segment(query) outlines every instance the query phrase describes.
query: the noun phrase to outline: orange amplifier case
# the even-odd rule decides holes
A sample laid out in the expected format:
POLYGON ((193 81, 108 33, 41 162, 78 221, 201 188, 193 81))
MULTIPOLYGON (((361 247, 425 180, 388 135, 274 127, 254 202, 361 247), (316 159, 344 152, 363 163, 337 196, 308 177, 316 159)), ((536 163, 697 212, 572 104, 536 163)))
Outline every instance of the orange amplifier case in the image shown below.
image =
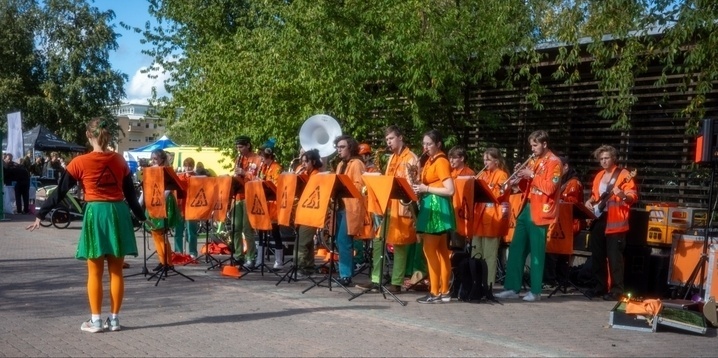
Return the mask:
MULTIPOLYGON (((668 283, 672 285, 684 285, 688 280, 691 274, 698 263, 703 251, 704 236, 688 235, 675 235, 672 245, 671 256, 671 263, 668 274, 668 283)), ((706 283, 717 278, 711 276, 712 272, 718 273, 718 269, 710 270, 711 267, 707 267, 704 276, 706 283)), ((715 261, 715 257, 716 250, 711 248, 710 242, 716 242, 716 237, 710 237, 708 254, 710 255, 709 260, 715 261)), ((693 283, 697 287, 700 283, 700 279, 698 276, 693 283)), ((718 281, 714 284, 718 285, 718 281)))

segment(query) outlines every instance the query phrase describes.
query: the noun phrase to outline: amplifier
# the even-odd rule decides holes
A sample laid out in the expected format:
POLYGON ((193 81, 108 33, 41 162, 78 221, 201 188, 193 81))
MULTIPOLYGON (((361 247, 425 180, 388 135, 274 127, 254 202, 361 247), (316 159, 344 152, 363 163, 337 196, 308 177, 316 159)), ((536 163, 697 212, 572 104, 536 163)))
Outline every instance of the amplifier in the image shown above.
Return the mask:
MULTIPOLYGON (((703 252, 704 240, 703 236, 685 235, 676 236, 672 244, 671 255, 671 263, 668 274, 668 283, 674 285, 684 285, 697 265, 703 252)), ((704 273, 705 283, 715 279, 708 275, 710 272, 718 270, 711 270, 710 264, 710 260, 715 261, 715 245, 710 245, 708 250, 709 258, 707 269, 704 273)), ((697 277, 693 283, 696 287, 700 285, 700 277, 697 277)))

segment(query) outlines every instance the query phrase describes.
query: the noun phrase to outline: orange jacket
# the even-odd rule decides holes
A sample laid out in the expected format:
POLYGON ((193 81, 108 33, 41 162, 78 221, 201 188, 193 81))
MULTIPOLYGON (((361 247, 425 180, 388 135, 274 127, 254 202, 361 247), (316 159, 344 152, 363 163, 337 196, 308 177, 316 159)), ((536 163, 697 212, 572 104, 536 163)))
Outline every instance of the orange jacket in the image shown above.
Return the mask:
MULTIPOLYGON (((364 222, 366 211, 363 199, 351 198, 344 198, 343 201, 346 212, 347 228, 347 234, 351 236, 360 235, 364 233, 364 222)), ((345 163, 342 160, 337 166, 336 173, 340 173, 343 171, 352 181, 358 191, 361 192, 362 188, 364 185, 362 175, 364 172, 364 164, 362 160, 356 158, 352 158, 346 164, 347 166, 346 170, 342 170, 345 163)))
MULTIPOLYGON (((411 211, 409 206, 401 205, 399 200, 393 199, 390 202, 390 218, 385 241, 389 244, 403 245, 415 243, 417 241, 415 223, 415 219, 411 211)), ((406 164, 418 165, 418 158, 408 147, 404 147, 398 155, 392 154, 388 160, 385 175, 403 178, 408 178, 406 164)))
POLYGON ((549 225, 553 223, 558 213, 558 205, 560 193, 559 186, 562 170, 561 160, 548 149, 541 157, 531 159, 528 164, 527 167, 532 169, 535 175, 533 179, 528 180, 524 179, 519 183, 519 187, 528 191, 528 195, 524 195, 523 201, 529 200, 530 204, 530 211, 532 220, 535 225, 549 225))
MULTIPOLYGON (((255 153, 250 153, 249 155, 241 157, 241 162, 239 163, 239 167, 244 170, 245 174, 244 179, 247 180, 252 180, 258 174, 259 168, 261 164, 261 160, 260 156, 255 153)), ((236 200, 244 200, 244 195, 243 190, 235 195, 236 200)))
MULTIPOLYGON (((480 237, 498 237, 506 235, 508 231, 508 227, 509 211, 502 212, 502 207, 492 203, 475 203, 474 208, 474 235, 480 237)), ((497 169, 492 171, 488 170, 484 170, 477 179, 485 182, 491 190, 495 197, 499 197, 500 193, 500 185, 506 181, 509 175, 505 170, 497 169)))
MULTIPOLYGON (((637 187, 633 179, 630 175, 628 170, 615 167, 617 170, 621 170, 614 185, 622 190, 626 196, 626 200, 623 200, 617 196, 612 194, 607 199, 606 207, 608 215, 605 233, 610 234, 626 232, 629 230, 629 217, 631 205, 638 200, 638 196, 637 187)), ((593 181, 591 197, 592 202, 597 202, 601 195, 600 191, 600 182, 607 170, 601 170, 596 176, 593 181)))
MULTIPOLYGON (((584 201, 583 184, 576 177, 572 177, 562 186, 561 197, 561 202, 574 203, 579 203, 579 205, 583 205, 584 201)), ((579 219, 573 219, 573 230, 574 234, 578 233, 585 225, 585 220, 579 219)))

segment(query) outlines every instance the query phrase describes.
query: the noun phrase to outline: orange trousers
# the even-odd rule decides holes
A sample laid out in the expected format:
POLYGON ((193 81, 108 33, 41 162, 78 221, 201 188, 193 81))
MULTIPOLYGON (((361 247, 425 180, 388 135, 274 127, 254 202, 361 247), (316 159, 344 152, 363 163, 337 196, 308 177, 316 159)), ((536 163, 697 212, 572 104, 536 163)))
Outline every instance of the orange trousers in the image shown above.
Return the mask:
POLYGON ((90 259, 87 260, 88 273, 87 286, 87 291, 91 313, 97 315, 101 314, 103 294, 103 275, 105 258, 108 262, 108 267, 110 282, 110 309, 112 314, 118 314, 123 300, 124 290, 123 268, 124 258, 107 256, 104 258, 90 259))
POLYGON ((449 293, 449 289, 451 274, 451 253, 449 249, 446 234, 439 235, 425 234, 421 234, 423 245, 423 249, 427 262, 430 284, 430 293, 435 296, 441 293, 449 293))
POLYGON ((169 250, 167 244, 165 235, 163 230, 152 230, 151 232, 155 245, 155 249, 157 253, 160 264, 165 265, 171 265, 171 260, 172 254, 171 247, 169 250))

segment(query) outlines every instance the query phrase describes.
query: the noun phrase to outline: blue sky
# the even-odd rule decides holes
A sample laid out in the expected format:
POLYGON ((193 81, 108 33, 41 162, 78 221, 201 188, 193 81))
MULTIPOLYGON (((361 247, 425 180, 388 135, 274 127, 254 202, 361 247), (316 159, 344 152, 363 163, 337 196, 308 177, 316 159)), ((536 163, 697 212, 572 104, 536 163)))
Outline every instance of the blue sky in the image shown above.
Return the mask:
POLYGON ((112 9, 115 13, 115 18, 112 23, 116 32, 122 36, 118 39, 119 49, 110 53, 110 61, 114 69, 126 74, 130 78, 125 86, 126 98, 124 102, 147 104, 147 100, 151 95, 151 87, 156 86, 160 95, 166 94, 161 81, 167 77, 160 75, 158 79, 149 79, 146 74, 140 74, 140 70, 152 64, 152 59, 140 52, 148 47, 140 43, 142 35, 120 27, 120 21, 134 27, 144 28, 145 22, 153 20, 148 11, 148 0, 94 0, 94 2, 90 1, 91 5, 103 11, 112 9))

